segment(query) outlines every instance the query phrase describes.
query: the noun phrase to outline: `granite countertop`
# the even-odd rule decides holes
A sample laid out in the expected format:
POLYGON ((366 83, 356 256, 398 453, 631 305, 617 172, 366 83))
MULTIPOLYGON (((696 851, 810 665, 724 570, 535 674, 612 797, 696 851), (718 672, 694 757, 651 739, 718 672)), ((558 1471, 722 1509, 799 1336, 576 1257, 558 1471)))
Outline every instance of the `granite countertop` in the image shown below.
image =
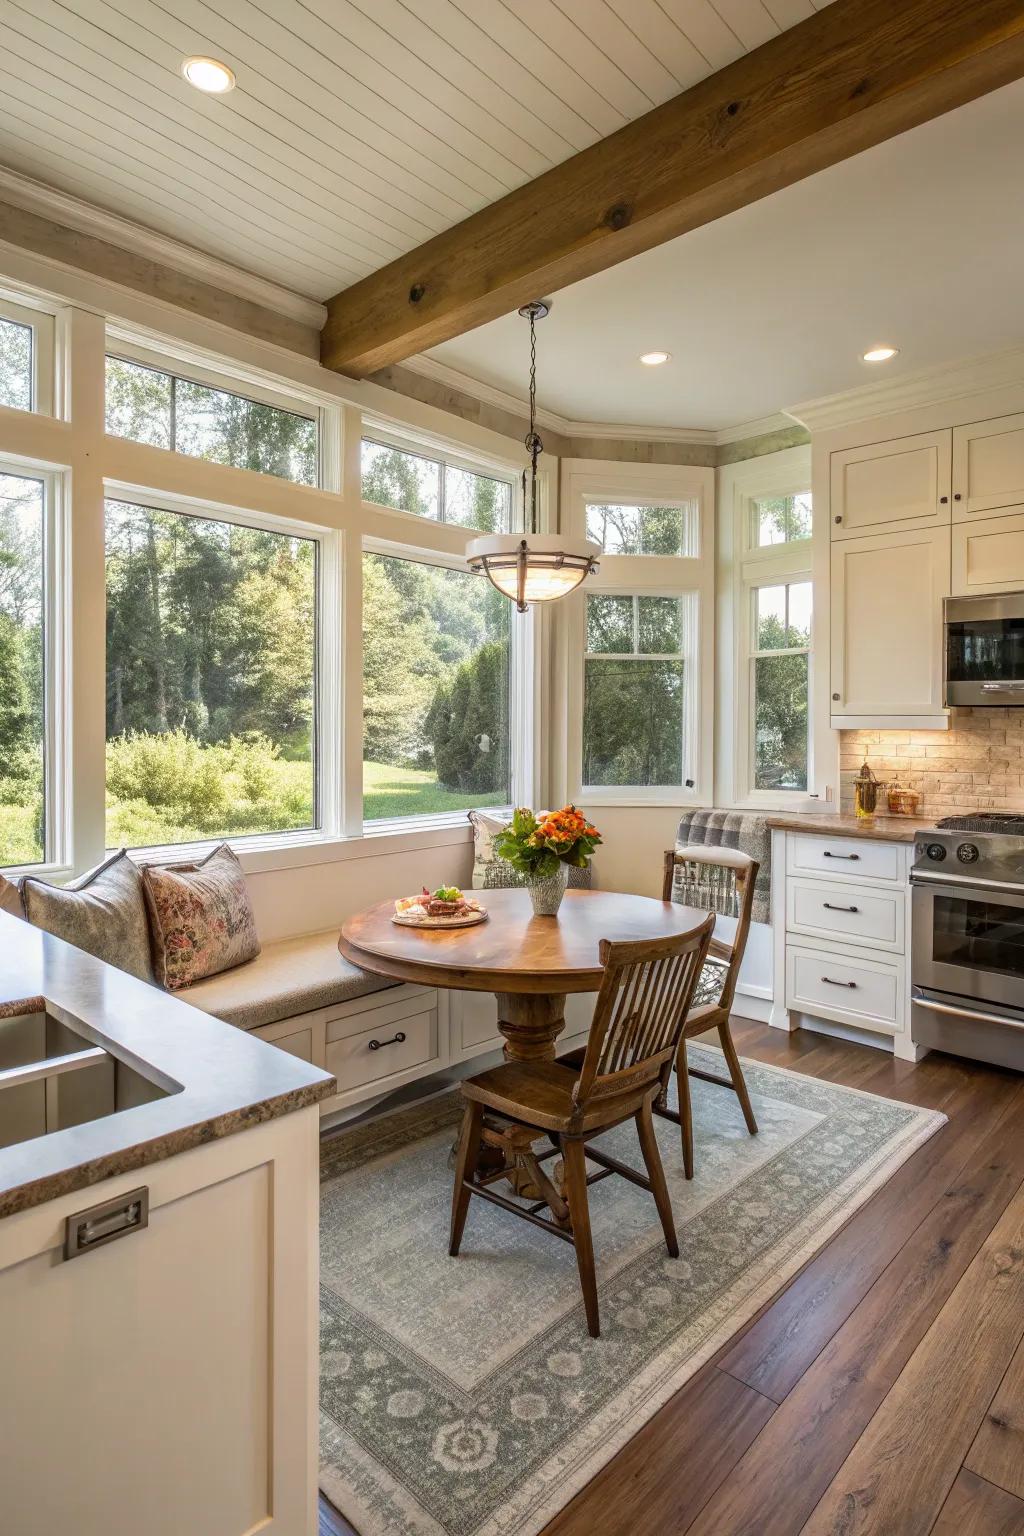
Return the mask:
POLYGON ((766 823, 769 828, 820 835, 856 837, 880 841, 911 844, 919 832, 934 830, 937 824, 934 819, 881 815, 863 818, 848 814, 832 814, 813 812, 794 812, 766 816, 766 823))
POLYGON ((0 1149, 0 1218, 141 1167, 315 1103, 334 1091, 335 1079, 327 1073, 89 955, 19 919, 0 913, 0 1019, 50 1008, 58 1018, 63 1012, 74 1031, 167 1091, 164 1097, 0 1149))

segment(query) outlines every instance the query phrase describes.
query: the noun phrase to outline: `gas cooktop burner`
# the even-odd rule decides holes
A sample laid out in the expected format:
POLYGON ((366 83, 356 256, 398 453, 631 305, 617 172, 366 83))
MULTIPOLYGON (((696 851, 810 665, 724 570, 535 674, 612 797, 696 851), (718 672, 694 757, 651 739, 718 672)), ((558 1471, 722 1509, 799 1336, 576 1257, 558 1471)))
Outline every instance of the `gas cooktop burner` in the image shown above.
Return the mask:
POLYGON ((936 823, 936 829, 942 830, 997 834, 1024 837, 1024 814, 1001 813, 991 812, 968 816, 944 818, 936 823))

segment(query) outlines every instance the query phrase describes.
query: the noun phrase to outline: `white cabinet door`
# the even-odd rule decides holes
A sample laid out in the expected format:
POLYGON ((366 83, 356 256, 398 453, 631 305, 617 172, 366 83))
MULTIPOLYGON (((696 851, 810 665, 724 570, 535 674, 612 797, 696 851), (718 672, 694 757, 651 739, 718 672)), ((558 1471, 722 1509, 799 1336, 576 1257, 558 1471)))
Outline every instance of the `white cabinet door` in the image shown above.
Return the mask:
POLYGON ((992 516, 954 524, 952 531, 952 594, 958 596, 991 594, 1024 589, 1024 510, 992 516))
POLYGON ((950 593, 950 529, 940 528, 909 531, 842 541, 832 547, 831 612, 832 630, 831 669, 832 716, 876 718, 882 727, 890 716, 934 716, 943 710, 942 599, 950 593))
POLYGON ((953 521, 971 520, 979 516, 1024 509, 1024 414, 1017 414, 956 428, 953 433, 953 521))
POLYGON ((948 429, 840 451, 831 455, 830 519, 833 542, 894 529, 935 527, 950 523, 951 465, 952 435, 948 429))

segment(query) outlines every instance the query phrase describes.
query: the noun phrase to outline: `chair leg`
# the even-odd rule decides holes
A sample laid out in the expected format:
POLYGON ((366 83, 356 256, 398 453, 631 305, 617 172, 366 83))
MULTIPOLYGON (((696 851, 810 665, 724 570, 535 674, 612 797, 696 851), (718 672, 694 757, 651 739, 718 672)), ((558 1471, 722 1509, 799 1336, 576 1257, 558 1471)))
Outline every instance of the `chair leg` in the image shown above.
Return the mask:
POLYGON ((689 1079, 686 1042, 684 1038, 680 1043, 676 1064, 683 1163, 686 1180, 692 1180, 694 1172, 694 1155, 692 1113, 689 1079))
POLYGON ((758 1128, 740 1063, 732 1037, 727 1018, 718 1028, 721 1046, 727 1063, 733 1087, 738 1097, 749 1133, 753 1135, 757 1133, 758 1128))
POLYGON ((468 1102, 465 1109, 457 1159, 452 1203, 449 1250, 450 1256, 458 1256, 471 1195, 466 1182, 476 1171, 480 1150, 483 1106, 475 1102, 468 1102))
POLYGON ((669 1256, 678 1258, 679 1250, 669 1195, 653 1123, 652 1101, 647 1098, 636 1118, 636 1122, 641 1150, 664 1233, 669 1256))
POLYGON ((584 1146, 582 1141, 566 1137, 561 1140, 572 1231, 589 1332, 593 1338, 599 1337, 599 1317, 596 1278, 590 1220, 584 1146))

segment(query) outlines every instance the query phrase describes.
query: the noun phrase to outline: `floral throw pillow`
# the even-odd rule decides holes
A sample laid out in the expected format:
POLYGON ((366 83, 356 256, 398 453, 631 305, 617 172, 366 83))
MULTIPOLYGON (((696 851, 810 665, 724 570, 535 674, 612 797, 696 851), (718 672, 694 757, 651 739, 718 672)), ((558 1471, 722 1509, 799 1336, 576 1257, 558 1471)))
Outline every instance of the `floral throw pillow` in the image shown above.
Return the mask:
POLYGON ((143 880, 150 921, 154 974, 159 984, 173 991, 251 960, 261 951, 244 874, 234 852, 224 843, 199 864, 144 867, 143 880))

